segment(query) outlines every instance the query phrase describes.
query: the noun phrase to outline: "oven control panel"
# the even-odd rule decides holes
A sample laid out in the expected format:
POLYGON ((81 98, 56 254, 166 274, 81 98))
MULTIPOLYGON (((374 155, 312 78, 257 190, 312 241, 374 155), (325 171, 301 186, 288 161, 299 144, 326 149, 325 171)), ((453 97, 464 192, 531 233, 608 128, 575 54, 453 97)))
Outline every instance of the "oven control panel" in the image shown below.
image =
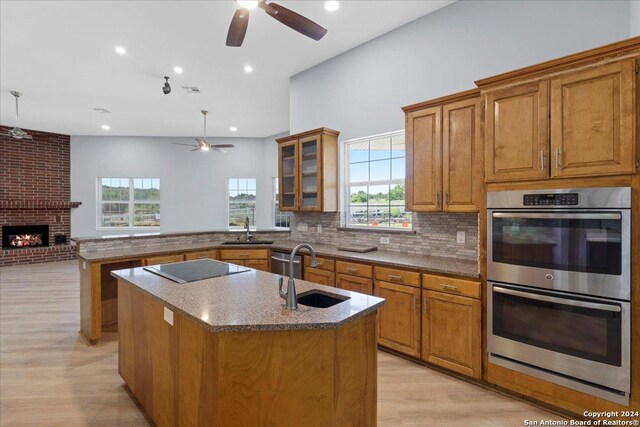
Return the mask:
POLYGON ((523 204, 526 206, 555 205, 578 205, 578 193, 566 193, 562 194, 554 193, 548 194, 525 194, 523 197, 523 204))

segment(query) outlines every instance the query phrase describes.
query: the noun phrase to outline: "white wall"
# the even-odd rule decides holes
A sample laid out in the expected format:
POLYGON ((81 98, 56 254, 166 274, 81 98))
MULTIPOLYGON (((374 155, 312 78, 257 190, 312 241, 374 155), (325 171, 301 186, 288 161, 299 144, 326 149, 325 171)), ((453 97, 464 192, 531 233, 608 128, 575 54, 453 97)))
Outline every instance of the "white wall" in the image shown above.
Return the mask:
POLYGON ((271 227, 272 217, 272 177, 277 176, 277 148, 272 140, 259 138, 210 138, 217 143, 234 143, 236 148, 225 153, 209 152, 190 152, 188 147, 172 145, 171 142, 193 143, 193 138, 71 136, 71 200, 83 202, 80 207, 72 211, 72 236, 89 236, 105 234, 119 234, 123 232, 101 232, 96 230, 96 177, 158 177, 161 181, 161 231, 166 232, 225 229, 227 224, 226 189, 226 177, 254 177, 258 179, 257 210, 257 225, 259 229, 271 227))
POLYGON ((630 37, 630 4, 628 0, 606 0, 599 1, 459 1, 292 77, 290 88, 290 131, 294 133, 323 126, 340 130, 342 140, 397 130, 404 127, 403 106, 475 87, 474 80, 630 37))
POLYGON ((630 3, 630 37, 636 36, 640 36, 640 0, 631 0, 630 3))

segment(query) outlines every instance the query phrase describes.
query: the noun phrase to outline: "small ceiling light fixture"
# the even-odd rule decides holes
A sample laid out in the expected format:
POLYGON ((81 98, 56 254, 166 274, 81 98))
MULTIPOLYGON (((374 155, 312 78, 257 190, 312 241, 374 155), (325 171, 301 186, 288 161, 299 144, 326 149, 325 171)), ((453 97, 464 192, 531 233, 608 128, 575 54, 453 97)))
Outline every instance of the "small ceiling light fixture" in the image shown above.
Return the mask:
POLYGON ((338 10, 340 6, 340 4, 338 1, 334 0, 328 0, 330 1, 326 1, 324 6, 327 11, 333 12, 338 10))
POLYGON ((165 82, 162 89, 164 94, 166 95, 170 93, 171 91, 171 87, 168 81, 170 77, 166 76, 164 77, 165 81, 165 82))
POLYGON ((109 125, 105 124, 104 124, 100 127, 104 130, 107 131, 111 129, 111 127, 109 125))
POLYGON ((247 73, 252 73, 253 71, 253 67, 250 65, 245 65, 244 67, 244 71, 247 73))
POLYGON ((174 72, 177 74, 182 74, 183 72, 183 68, 179 66, 175 66, 177 67, 174 67, 174 72))
POLYGON ((115 52, 120 55, 125 55, 126 53, 126 49, 124 47, 120 46, 116 46, 115 48, 115 52))
POLYGON ((237 0, 238 5, 242 8, 249 10, 255 9, 258 5, 259 1, 255 0, 237 0))
POLYGON ((236 132, 237 131, 237 127, 233 126, 232 126, 228 129, 232 132, 236 132))

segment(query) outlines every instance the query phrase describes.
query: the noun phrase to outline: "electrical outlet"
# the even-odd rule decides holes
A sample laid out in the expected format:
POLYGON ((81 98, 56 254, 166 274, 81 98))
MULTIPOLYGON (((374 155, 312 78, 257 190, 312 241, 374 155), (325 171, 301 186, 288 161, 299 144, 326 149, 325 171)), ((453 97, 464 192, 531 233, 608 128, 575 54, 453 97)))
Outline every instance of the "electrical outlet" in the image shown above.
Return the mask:
POLYGON ((322 224, 317 224, 317 233, 322 233, 322 229, 323 230, 322 224))
POLYGON ((303 232, 307 232, 308 230, 308 224, 306 223, 299 223, 297 226, 297 231, 303 232))
POLYGON ((164 320, 172 326, 174 325, 174 316, 173 312, 166 307, 164 307, 164 320))
POLYGON ((390 244, 390 238, 388 237, 380 237, 380 244, 384 244, 386 245, 390 244))
POLYGON ((464 244, 466 240, 466 233, 463 231, 458 231, 457 234, 457 243, 462 244, 464 244))

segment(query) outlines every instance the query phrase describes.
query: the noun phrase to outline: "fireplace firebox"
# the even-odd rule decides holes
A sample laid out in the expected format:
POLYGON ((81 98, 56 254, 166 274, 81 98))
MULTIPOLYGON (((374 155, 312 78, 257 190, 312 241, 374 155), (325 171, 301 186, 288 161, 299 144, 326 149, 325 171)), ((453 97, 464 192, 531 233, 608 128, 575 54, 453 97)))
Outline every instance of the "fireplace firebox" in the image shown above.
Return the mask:
POLYGON ((18 226, 2 226, 2 249, 16 249, 37 247, 44 246, 49 246, 49 225, 22 225, 18 226))

